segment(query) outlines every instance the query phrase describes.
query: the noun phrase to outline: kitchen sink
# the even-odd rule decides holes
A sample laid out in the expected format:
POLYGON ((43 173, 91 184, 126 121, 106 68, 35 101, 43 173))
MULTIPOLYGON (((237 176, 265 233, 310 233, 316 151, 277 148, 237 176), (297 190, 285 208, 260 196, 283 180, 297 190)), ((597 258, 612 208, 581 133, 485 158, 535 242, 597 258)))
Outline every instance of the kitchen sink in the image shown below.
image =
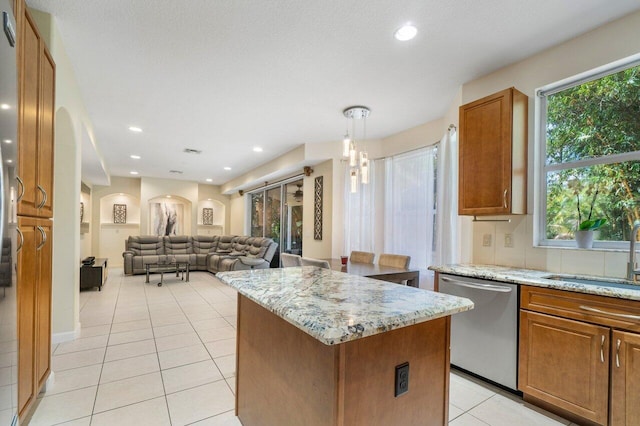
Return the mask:
POLYGON ((618 281, 603 279, 593 278, 581 278, 573 276, 551 275, 542 278, 548 279, 567 282, 588 285, 608 287, 615 288, 636 290, 640 291, 640 283, 636 285, 627 282, 622 280, 618 281))

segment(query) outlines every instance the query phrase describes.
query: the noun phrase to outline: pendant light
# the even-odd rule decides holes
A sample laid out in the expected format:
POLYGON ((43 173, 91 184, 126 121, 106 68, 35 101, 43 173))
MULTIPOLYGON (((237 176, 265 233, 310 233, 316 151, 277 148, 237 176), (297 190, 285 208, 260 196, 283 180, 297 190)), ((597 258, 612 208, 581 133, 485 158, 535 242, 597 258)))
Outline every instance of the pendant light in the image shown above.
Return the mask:
POLYGON ((349 135, 347 126, 347 131, 343 140, 343 157, 349 158, 350 176, 350 188, 352 193, 357 192, 359 180, 363 184, 369 184, 370 165, 367 151, 362 151, 358 153, 356 143, 356 120, 363 120, 363 135, 362 139, 366 141, 366 120, 370 114, 369 108, 362 106, 352 106, 343 110, 343 115, 347 118, 347 122, 351 121, 352 129, 351 135, 349 135))

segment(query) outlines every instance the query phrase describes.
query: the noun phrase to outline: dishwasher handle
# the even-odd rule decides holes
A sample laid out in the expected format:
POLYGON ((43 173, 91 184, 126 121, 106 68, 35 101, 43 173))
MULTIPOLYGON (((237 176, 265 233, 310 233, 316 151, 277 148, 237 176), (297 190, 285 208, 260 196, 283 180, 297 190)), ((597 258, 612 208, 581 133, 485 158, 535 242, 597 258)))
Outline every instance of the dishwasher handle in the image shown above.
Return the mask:
POLYGON ((441 281, 452 284, 465 287, 481 290, 488 291, 506 293, 510 293, 513 289, 510 287, 491 284, 480 283, 459 281, 446 277, 440 277, 441 281))

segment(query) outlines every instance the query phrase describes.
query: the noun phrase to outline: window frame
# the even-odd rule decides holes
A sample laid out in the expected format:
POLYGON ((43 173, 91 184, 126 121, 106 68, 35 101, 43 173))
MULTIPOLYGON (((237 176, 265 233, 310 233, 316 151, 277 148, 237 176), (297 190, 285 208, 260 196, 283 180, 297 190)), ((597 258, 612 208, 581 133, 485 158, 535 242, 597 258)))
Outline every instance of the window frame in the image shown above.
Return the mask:
MULTIPOLYGON (((551 248, 555 247, 576 248, 575 239, 569 240, 551 240, 546 238, 547 218, 547 173, 555 171, 585 167, 603 164, 609 164, 633 160, 640 161, 640 151, 629 152, 548 165, 546 163, 546 153, 547 141, 546 137, 547 117, 547 96, 551 95, 594 80, 640 65, 640 53, 639 53, 553 83, 538 88, 535 92, 534 140, 535 144, 534 157, 535 170, 534 213, 534 246, 551 248)), ((594 241, 593 249, 628 250, 628 241, 594 241)))

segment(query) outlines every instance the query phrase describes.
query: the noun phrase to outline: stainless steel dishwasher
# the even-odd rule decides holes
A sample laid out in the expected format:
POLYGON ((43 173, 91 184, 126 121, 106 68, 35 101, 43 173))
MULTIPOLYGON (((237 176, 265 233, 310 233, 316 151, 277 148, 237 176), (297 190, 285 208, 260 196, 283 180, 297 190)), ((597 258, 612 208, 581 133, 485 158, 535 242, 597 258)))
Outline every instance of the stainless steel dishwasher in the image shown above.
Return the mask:
POLYGON ((519 289, 517 285, 450 275, 439 274, 439 292, 471 299, 475 305, 473 310, 451 316, 451 364, 472 373, 513 390, 517 392, 518 330, 519 289))

